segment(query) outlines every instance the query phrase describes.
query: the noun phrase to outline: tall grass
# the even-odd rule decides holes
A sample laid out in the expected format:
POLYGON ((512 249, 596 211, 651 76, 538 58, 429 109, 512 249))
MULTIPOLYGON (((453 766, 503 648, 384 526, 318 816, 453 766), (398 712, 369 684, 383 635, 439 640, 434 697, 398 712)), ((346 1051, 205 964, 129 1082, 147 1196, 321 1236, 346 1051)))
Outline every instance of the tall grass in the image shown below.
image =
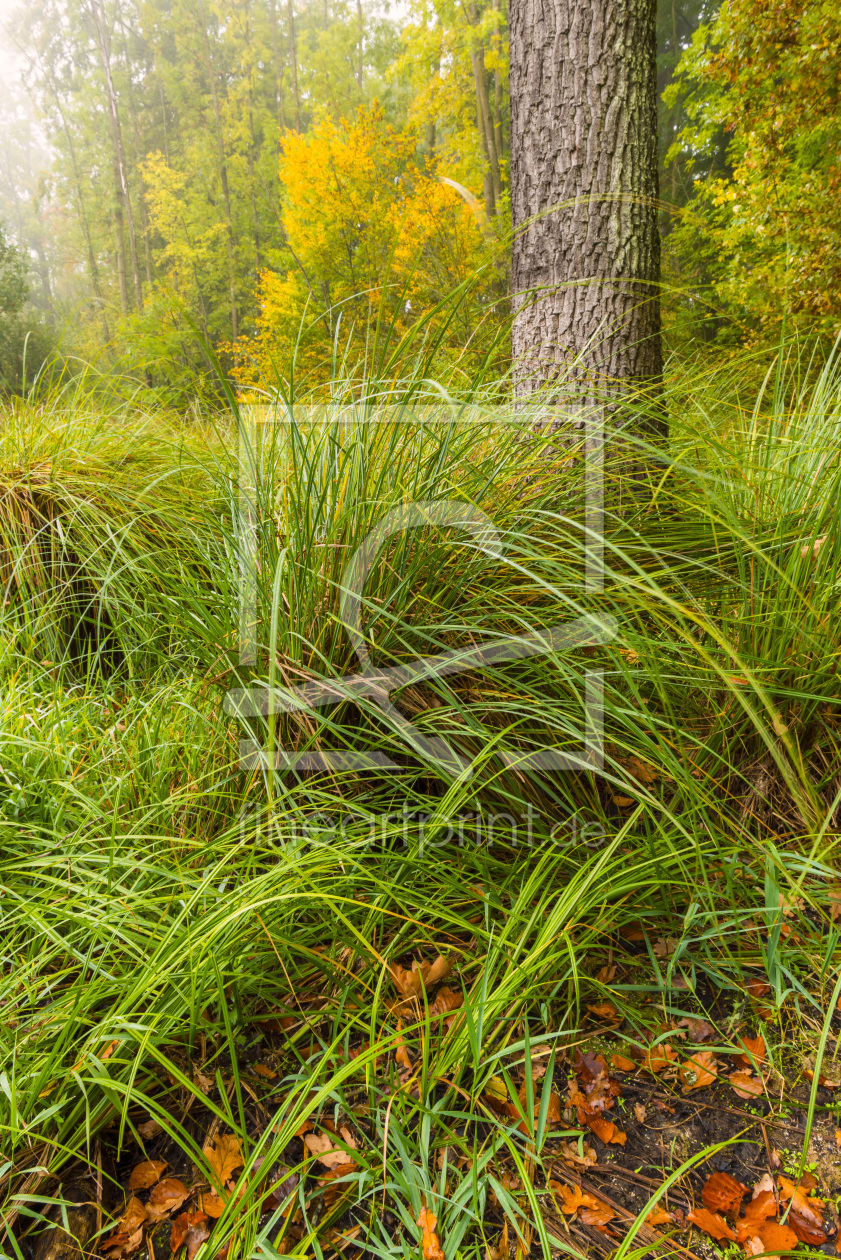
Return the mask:
POLYGON ((669 459, 660 452, 655 495, 622 499, 608 479, 603 590, 586 590, 583 452, 505 420, 491 391, 456 398, 422 380, 397 392, 335 388, 332 402, 297 411, 283 402, 204 425, 124 408, 104 415, 82 396, 55 395, 7 414, 0 439, 3 598, 2 641, 0 1178, 8 1255, 19 1255, 46 1208, 86 1166, 116 1185, 115 1159, 139 1141, 138 1123, 154 1116, 200 1172, 208 1167, 188 1114, 194 1103, 244 1142, 248 1194, 231 1201, 212 1237, 235 1255, 318 1254, 334 1221, 357 1223, 359 1244, 381 1257, 414 1253, 422 1204, 436 1211, 446 1256, 482 1254, 499 1211, 549 1253, 540 1195, 559 1129, 543 1107, 529 1134, 486 1104, 490 1077, 516 1084, 537 1044, 555 1056, 586 1035, 586 1004, 605 991, 639 1030, 653 996, 662 1014, 698 1007, 704 983, 735 989, 746 966, 765 969, 780 1008, 789 994, 820 1017, 837 968, 825 900, 837 843, 839 380, 833 364, 807 386, 778 365, 749 411, 715 379, 677 384, 669 459), (500 544, 488 550, 470 533, 432 528, 396 534, 381 550, 361 597, 364 638, 378 668, 590 617, 619 625, 611 642, 416 682, 396 697, 400 717, 428 739, 445 739, 469 769, 451 773, 406 741, 404 725, 368 698, 238 722, 223 706, 227 690, 339 679, 361 667, 342 609, 348 562, 387 511, 407 502, 455 500, 490 518, 500 544), (336 1200, 303 1179, 295 1190, 302 1215, 294 1243, 281 1207, 269 1207, 265 1168, 288 1164, 295 1132, 315 1112, 353 1118, 364 1140, 336 1200), (598 966, 625 923, 655 923, 679 940, 667 964, 626 985, 597 980, 598 966), (464 1005, 448 1025, 423 1002, 400 1010, 390 968, 443 953, 464 1005), (547 772, 535 752, 580 750, 587 672, 604 671, 605 768, 547 772), (293 754, 375 750, 394 763, 388 771, 273 767, 277 748, 293 754), (254 532, 252 659, 242 661, 243 505, 254 532), (795 934, 780 933, 780 896, 817 911, 795 934), (501 1160, 519 1170, 524 1189, 515 1196, 501 1183, 501 1160), (268 760, 239 763, 243 736, 269 751, 268 760), (269 1086, 250 1070, 269 1055, 278 1074, 269 1086), (766 928, 759 938, 738 931, 748 911, 766 928), (205 1095, 196 1066, 218 1086, 205 1095))

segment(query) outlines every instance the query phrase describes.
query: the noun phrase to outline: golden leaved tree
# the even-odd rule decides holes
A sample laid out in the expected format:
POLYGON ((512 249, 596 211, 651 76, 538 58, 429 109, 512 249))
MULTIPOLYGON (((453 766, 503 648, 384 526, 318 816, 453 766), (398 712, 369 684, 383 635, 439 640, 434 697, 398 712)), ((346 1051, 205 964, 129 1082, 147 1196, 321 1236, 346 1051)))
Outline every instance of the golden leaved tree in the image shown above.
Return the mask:
POLYGON ((285 270, 263 270, 259 277, 256 331, 238 339, 234 347, 241 385, 270 387, 287 378, 294 357, 296 375, 312 384, 331 376, 336 358, 345 375, 353 376, 386 344, 394 345, 418 319, 430 313, 458 286, 485 267, 467 299, 447 312, 446 343, 454 357, 475 344, 496 321, 499 281, 492 261, 496 244, 477 201, 442 182, 433 166, 417 157, 415 136, 392 129, 376 104, 350 119, 324 119, 306 134, 284 133, 280 163, 281 211, 288 263, 285 270))

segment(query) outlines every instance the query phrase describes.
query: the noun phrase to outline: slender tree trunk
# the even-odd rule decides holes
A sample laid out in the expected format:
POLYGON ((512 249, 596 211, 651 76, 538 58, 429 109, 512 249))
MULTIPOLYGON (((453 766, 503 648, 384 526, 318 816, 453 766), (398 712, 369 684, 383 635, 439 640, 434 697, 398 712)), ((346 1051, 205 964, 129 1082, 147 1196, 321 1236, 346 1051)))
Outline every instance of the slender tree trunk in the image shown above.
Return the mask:
POLYGON ((358 40, 358 52, 357 83, 361 90, 363 83, 364 62, 363 58, 364 54, 363 50, 364 36, 364 19, 361 0, 357 0, 356 4, 357 12, 358 40))
POLYGON ((477 104, 477 120, 482 136, 484 151, 487 157, 494 205, 494 213, 501 196, 501 180, 499 160, 496 145, 495 130, 492 119, 483 49, 480 43, 471 53, 477 104))
POLYGON ((129 190, 128 174, 122 138, 122 133, 118 105, 111 72, 110 56, 105 37, 105 32, 99 7, 98 0, 92 0, 92 10, 94 18, 103 72, 105 77, 118 183, 123 204, 129 236, 129 246, 137 311, 143 311, 142 285, 138 260, 135 226, 129 190))
POLYGON ((658 180, 655 0, 592 0, 586 7, 578 0, 510 0, 511 194, 515 235, 512 276, 515 311, 513 348, 518 367, 517 391, 523 396, 544 382, 565 378, 580 394, 582 390, 657 384, 662 374, 659 291, 660 243, 657 219, 658 180), (551 206, 573 201, 546 215, 551 206))
POLYGON ((295 25, 294 13, 292 0, 288 0, 287 8, 289 32, 290 65, 291 69, 295 116, 295 129, 299 134, 301 130, 300 115, 300 106, 298 82, 295 25))
MULTIPOLYGON (((498 158, 501 161, 505 153, 505 139, 503 117, 503 88, 502 75, 498 66, 494 72, 494 108, 496 124, 496 146, 498 158)), ((494 49, 499 63, 502 56, 502 32, 498 25, 494 34, 494 49)), ((493 0, 492 6, 494 13, 500 14, 500 0, 493 0)))
POLYGON ((270 0, 271 6, 270 14, 275 92, 276 113, 278 128, 281 133, 286 130, 286 123, 283 85, 285 66, 280 44, 279 27, 279 18, 277 4, 277 0, 270 0))
POLYGON ((226 251, 227 255, 232 336, 235 341, 238 335, 238 315, 236 293, 235 240, 224 138, 223 125, 215 72, 212 57, 206 17, 202 3, 198 7, 205 52, 206 66, 214 111, 220 180, 222 188, 226 230, 226 251))
POLYGON ((125 316, 129 311, 129 305, 126 272, 124 220, 124 206, 122 190, 116 158, 112 158, 114 185, 114 214, 115 250, 121 313, 125 316))

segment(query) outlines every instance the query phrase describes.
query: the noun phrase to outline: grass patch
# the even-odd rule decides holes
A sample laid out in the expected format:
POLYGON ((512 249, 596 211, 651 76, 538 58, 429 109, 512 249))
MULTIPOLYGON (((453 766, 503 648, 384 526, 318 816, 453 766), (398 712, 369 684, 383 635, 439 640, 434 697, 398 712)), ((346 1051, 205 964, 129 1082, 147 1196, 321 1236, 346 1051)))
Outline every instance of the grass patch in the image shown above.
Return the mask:
POLYGON ((749 409, 717 378, 674 382, 671 453, 654 469, 655 494, 629 493, 620 467, 608 460, 603 589, 587 590, 582 451, 501 420, 493 399, 380 389, 303 412, 186 425, 164 414, 100 413, 88 399, 58 395, 6 415, 0 446, 2 640, 0 1181, 6 1255, 28 1255, 46 1216, 75 1211, 73 1186, 97 1206, 87 1234, 112 1235, 133 1164, 160 1157, 217 1210, 206 1255, 349 1254, 414 1255, 431 1228, 449 1260, 501 1248, 574 1249, 546 1195, 554 1161, 586 1134, 563 1089, 578 1048, 612 1024, 641 1046, 687 1017, 712 1020, 725 1053, 753 1009, 742 1005, 747 977, 769 986, 760 1001, 773 1063, 794 1026, 823 1034, 821 1058, 834 1057, 838 966, 838 740, 839 382, 832 366, 806 386, 780 370, 749 409), (398 694, 394 713, 363 696, 320 711, 277 709, 242 725, 224 710, 225 692, 257 683, 279 690, 360 670, 344 604, 347 564, 386 513, 407 502, 455 501, 491 520, 500 545, 433 527, 393 534, 373 562, 359 608, 368 654, 379 669, 588 617, 618 624, 612 641, 417 681, 398 694), (579 754, 588 673, 604 676, 605 767, 547 773, 539 753, 579 754), (264 750, 322 756, 370 749, 394 763, 385 771, 242 766, 238 741, 249 736, 264 750), (469 769, 450 775, 405 738, 407 721, 426 741, 445 740, 469 769), (243 567, 253 590, 252 659, 242 663, 239 606, 243 567), (216 1137, 234 1136, 243 1161, 226 1180, 213 1162, 216 1137), (238 512, 247 502, 257 550, 246 562, 238 512))

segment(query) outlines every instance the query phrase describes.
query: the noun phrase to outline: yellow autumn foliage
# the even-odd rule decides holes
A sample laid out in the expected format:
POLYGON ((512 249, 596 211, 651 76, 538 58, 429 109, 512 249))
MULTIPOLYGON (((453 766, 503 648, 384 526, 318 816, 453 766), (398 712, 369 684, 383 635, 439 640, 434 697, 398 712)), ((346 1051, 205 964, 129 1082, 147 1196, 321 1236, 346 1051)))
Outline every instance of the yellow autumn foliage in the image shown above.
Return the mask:
POLYGON ((454 288, 487 265, 473 293, 450 318, 445 341, 455 355, 475 338, 477 328, 493 309, 498 280, 492 262, 495 240, 478 204, 446 183, 417 157, 414 135, 392 129, 376 104, 351 119, 325 119, 306 134, 284 133, 280 162, 281 218, 286 240, 286 269, 260 272, 256 329, 234 345, 240 385, 271 387, 288 376, 294 358, 296 376, 313 384, 332 375, 335 357, 349 376, 386 344, 393 346, 417 319, 434 310, 454 288))

